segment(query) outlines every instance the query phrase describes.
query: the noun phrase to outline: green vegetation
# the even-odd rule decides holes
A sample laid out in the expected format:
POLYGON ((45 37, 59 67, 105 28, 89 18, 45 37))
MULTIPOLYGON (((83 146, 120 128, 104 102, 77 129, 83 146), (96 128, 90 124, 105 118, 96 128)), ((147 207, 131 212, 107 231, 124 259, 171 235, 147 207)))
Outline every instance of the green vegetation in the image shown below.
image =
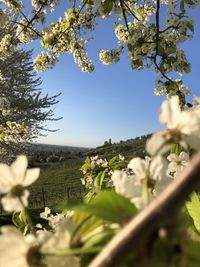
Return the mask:
POLYGON ((84 154, 87 156, 92 156, 99 155, 99 157, 103 157, 110 158, 118 154, 124 155, 127 160, 129 160, 134 157, 140 157, 144 158, 146 154, 145 151, 145 145, 148 138, 150 138, 151 134, 150 134, 139 137, 137 137, 133 139, 129 139, 125 141, 120 141, 119 143, 115 143, 105 142, 103 146, 98 147, 95 149, 90 150, 84 154))
POLYGON ((134 157, 145 157, 145 144, 150 135, 143 135, 145 136, 138 137, 117 143, 111 144, 109 143, 94 149, 51 145, 32 145, 32 153, 29 158, 30 160, 30 167, 35 166, 40 167, 41 172, 40 177, 30 188, 30 206, 34 208, 40 208, 44 206, 50 206, 66 198, 81 198, 84 193, 84 188, 81 183, 81 179, 83 175, 80 169, 86 157, 97 155, 103 158, 110 158, 117 154, 121 154, 128 160, 134 157))
POLYGON ((48 204, 51 205, 67 197, 74 198, 80 198, 84 192, 84 188, 82 185, 80 180, 83 176, 80 169, 86 157, 97 155, 100 157, 110 158, 118 154, 122 154, 128 160, 134 157, 145 157, 145 144, 150 135, 145 135, 143 136, 113 144, 108 144, 92 149, 62 146, 44 145, 34 145, 35 150, 31 158, 31 164, 40 167, 41 171, 40 178, 30 188, 31 193, 30 202, 31 206, 36 207, 34 206, 40 207, 48 204))

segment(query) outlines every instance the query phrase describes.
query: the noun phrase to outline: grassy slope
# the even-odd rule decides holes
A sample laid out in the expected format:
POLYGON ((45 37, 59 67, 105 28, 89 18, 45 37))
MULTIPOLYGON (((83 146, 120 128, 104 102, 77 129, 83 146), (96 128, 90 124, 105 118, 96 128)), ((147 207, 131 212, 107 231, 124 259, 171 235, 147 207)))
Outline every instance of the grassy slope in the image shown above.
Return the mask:
MULTIPOLYGON (((45 163, 41 164, 41 174, 39 179, 31 188, 32 199, 36 206, 40 206, 44 204, 51 203, 57 201, 66 197, 80 197, 80 191, 83 191, 83 187, 81 183, 80 179, 82 175, 80 168, 84 161, 84 158, 76 158, 72 159, 69 159, 63 162, 51 163, 45 163), (43 198, 43 193, 45 195, 43 198)), ((145 156, 145 145, 146 141, 149 136, 143 136, 118 143, 110 145, 100 147, 85 152, 84 156, 90 156, 99 155, 99 157, 103 157, 110 158, 118 154, 121 154, 127 158, 128 160, 136 156, 143 157, 145 156)), ((57 149, 55 145, 54 149, 57 149)))
MULTIPOLYGON (((80 168, 84 161, 84 158, 75 157, 72 159, 68 159, 62 162, 50 163, 37 163, 36 166, 40 167, 41 173, 39 179, 29 188, 31 193, 30 200, 31 207, 42 207, 45 205, 51 205, 67 197, 74 198, 79 198, 83 193, 84 188, 81 183, 80 179, 82 175, 80 168)), ((84 156, 90 156, 99 155, 99 157, 103 157, 110 158, 118 154, 121 154, 127 158, 128 160, 135 156, 145 157, 145 144, 148 136, 142 136, 144 137, 132 139, 111 145, 104 146, 93 149, 88 151, 84 151, 84 156)), ((47 151, 51 150, 53 154, 56 151, 60 151, 61 147, 59 146, 46 146, 47 151)), ((42 146, 42 149, 45 150, 45 146, 42 146)), ((77 147, 75 152, 78 152, 77 147)))
MULTIPOLYGON (((73 198, 80 198, 84 193, 84 188, 81 183, 80 179, 82 175, 80 168, 84 161, 84 158, 75 157, 75 158, 66 160, 62 162, 50 163, 37 163, 36 166, 40 167, 41 171, 39 179, 30 187, 30 197, 29 201, 31 209, 30 212, 33 218, 38 222, 40 222, 39 215, 45 205, 50 207, 56 203, 68 197, 73 198)), ((81 152, 85 152, 83 156, 90 156, 99 155, 99 157, 110 158, 118 154, 125 156, 127 160, 137 156, 141 157, 145 157, 145 144, 148 136, 143 136, 143 137, 134 139, 130 139, 126 141, 122 141, 116 144, 99 147, 95 149, 87 150, 85 151, 81 149, 81 152)), ((57 146, 46 146, 46 150, 45 150, 45 146, 42 146, 42 150, 48 151, 52 151, 52 153, 66 149, 68 151, 66 147, 62 148, 57 146)), ((11 215, 4 215, 0 217, 0 226, 6 224, 11 223, 11 215)), ((70 150, 76 153, 80 151, 79 149, 75 148, 76 149, 70 148, 70 150)), ((40 146, 36 148, 41 150, 40 146)))

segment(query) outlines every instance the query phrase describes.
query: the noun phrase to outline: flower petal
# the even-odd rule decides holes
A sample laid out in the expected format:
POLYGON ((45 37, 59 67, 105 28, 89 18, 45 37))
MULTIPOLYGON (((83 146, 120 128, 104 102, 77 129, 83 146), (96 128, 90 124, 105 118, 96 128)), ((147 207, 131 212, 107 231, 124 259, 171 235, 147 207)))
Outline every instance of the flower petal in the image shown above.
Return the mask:
POLYGON ((133 158, 130 162, 129 161, 128 168, 132 169, 136 176, 140 179, 144 178, 146 175, 146 167, 145 160, 138 157, 139 158, 133 158))
POLYGON ((25 242, 23 238, 23 236, 16 228, 9 226, 5 226, 0 229, 2 229, 2 233, 0 236, 0 251, 1 257, 0 266, 11 267, 28 267, 29 265, 26 258, 26 255, 28 251, 29 247, 25 242))
POLYGON ((168 161, 179 161, 179 157, 174 153, 171 153, 167 158, 168 161))
POLYGON ((173 97, 163 102, 162 106, 161 107, 160 112, 159 119, 161 123, 167 125, 168 128, 171 129, 176 128, 177 120, 177 119, 181 113, 180 107, 179 105, 179 101, 178 97, 174 96, 173 97))
POLYGON ((28 186, 33 183, 38 179, 40 173, 40 169, 38 168, 34 168, 32 169, 28 169, 26 172, 26 174, 24 179, 22 183, 22 185, 25 186, 23 187, 28 186))
POLYGON ((18 184, 22 184, 23 181, 25 176, 26 169, 28 165, 28 162, 26 156, 22 155, 18 156, 16 160, 12 163, 11 168, 11 170, 15 179, 18 184))
POLYGON ((10 212, 17 212, 21 211, 24 207, 28 206, 28 200, 29 192, 28 190, 24 190, 23 195, 21 197, 21 201, 20 201, 18 197, 14 197, 10 194, 8 194, 1 199, 1 202, 4 210, 10 212), (20 202, 22 201, 22 203, 20 202), (23 203, 23 205, 21 204, 23 203))
POLYGON ((179 154, 179 160, 184 161, 189 161, 189 154, 183 151, 179 154))
POLYGON ((165 153, 170 149, 171 145, 169 144, 164 145, 164 144, 166 141, 164 137, 164 133, 165 135, 166 131, 159 131, 152 135, 150 139, 148 140, 147 141, 146 146, 146 150, 151 156, 155 155, 158 151, 158 149, 160 149, 159 152, 160 154, 164 154, 165 153))
POLYGON ((152 159, 150 166, 150 177, 155 180, 160 180, 165 178, 166 176, 167 165, 167 161, 162 157, 160 156, 156 156, 156 157, 152 159))
POLYGON ((2 198, 1 201, 2 205, 4 210, 8 212, 14 212, 14 211, 18 212, 22 210, 23 208, 23 207, 18 197, 13 197, 9 194, 8 194, 2 198))
POLYGON ((16 185, 15 181, 12 174, 10 167, 5 164, 0 164, 0 193, 6 193, 10 191, 13 185, 16 185))

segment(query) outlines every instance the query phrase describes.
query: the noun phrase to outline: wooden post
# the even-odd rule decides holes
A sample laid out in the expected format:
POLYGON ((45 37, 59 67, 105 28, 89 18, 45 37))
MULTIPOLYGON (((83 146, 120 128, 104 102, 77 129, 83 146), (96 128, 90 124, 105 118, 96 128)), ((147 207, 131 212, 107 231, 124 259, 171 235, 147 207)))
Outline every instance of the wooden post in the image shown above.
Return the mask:
POLYGON ((45 194, 43 186, 42 189, 42 194, 43 206, 46 207, 45 198, 45 194))

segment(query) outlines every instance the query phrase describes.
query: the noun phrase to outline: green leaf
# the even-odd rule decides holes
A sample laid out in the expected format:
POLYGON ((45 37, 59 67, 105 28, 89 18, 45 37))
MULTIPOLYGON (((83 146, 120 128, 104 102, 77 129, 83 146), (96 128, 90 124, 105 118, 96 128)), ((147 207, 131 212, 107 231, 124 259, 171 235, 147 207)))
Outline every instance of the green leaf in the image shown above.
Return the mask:
POLYGON ((187 24, 187 26, 192 33, 194 33, 194 27, 193 23, 192 23, 188 21, 187 24))
POLYGON ((111 11, 113 7, 113 1, 111 0, 107 0, 104 2, 102 2, 102 5, 105 13, 109 14, 111 11))
POLYGON ((112 164, 119 160, 118 156, 115 156, 109 160, 108 164, 111 166, 112 166, 112 164))
POLYGON ((95 229, 102 225, 102 220, 93 215, 90 214, 90 213, 80 210, 79 210, 75 212, 71 220, 77 224, 77 226, 75 230, 72 235, 70 243, 70 247, 71 247, 75 248, 80 246, 80 243, 82 243, 85 236, 86 236, 92 232, 95 229))
POLYGON ((181 0, 180 5, 180 7, 181 13, 185 13, 185 8, 184 4, 185 4, 184 0, 181 0))
POLYGON ((68 30, 69 29, 71 25, 70 21, 66 21, 65 24, 65 30, 68 30))
POLYGON ((101 189, 104 178, 105 178, 106 170, 102 171, 97 175, 97 176, 94 181, 94 186, 97 188, 101 189))
POLYGON ((9 126, 13 123, 10 121, 6 121, 6 125, 9 126))
POLYGON ((86 171, 91 168, 91 161, 89 157, 88 156, 85 160, 84 164, 83 164, 80 169, 82 172, 82 170, 86 170, 86 171))
POLYGON ((99 193, 91 202, 88 206, 84 208, 87 211, 103 219, 111 222, 120 223, 124 223, 135 215, 136 215, 137 211, 136 207, 130 202, 130 200, 123 196, 113 191, 106 191, 99 193))
POLYGON ((89 203, 99 191, 97 188, 93 187, 86 195, 84 198, 84 201, 87 203, 89 203))
POLYGON ((175 53, 176 51, 176 46, 170 46, 167 50, 167 54, 169 55, 175 53))
POLYGON ((82 201, 73 199, 68 199, 63 201, 62 201, 54 206, 53 209, 54 210, 57 212, 62 212, 66 210, 76 210, 83 206, 85 204, 82 201))
POLYGON ((185 0, 185 3, 189 5, 193 5, 195 3, 193 1, 189 0, 185 0))
POLYGON ((186 243, 185 251, 188 263, 187 261, 187 267, 199 267, 200 265, 200 252, 199 254, 200 248, 200 241, 195 240, 191 240, 186 243))
POLYGON ((24 209, 20 212, 14 212, 12 216, 12 218, 13 224, 23 232, 29 232, 31 229, 31 225, 29 223, 28 217, 27 217, 25 209, 24 209))
POLYGON ((178 157, 179 155, 180 154, 182 150, 181 151, 181 146, 178 144, 174 144, 171 149, 170 152, 172 154, 176 154, 178 157))
POLYGON ((195 227, 198 232, 200 233, 200 201, 198 195, 194 192, 191 196, 191 201, 187 202, 186 203, 186 207, 189 214, 193 220, 194 224, 195 227))
POLYGON ((24 210, 23 208, 19 215, 20 220, 25 224, 27 225, 29 222, 26 212, 25 208, 24 210))
POLYGON ((163 47, 159 45, 158 48, 157 52, 159 56, 163 56, 161 55, 165 54, 165 49, 163 47))
POLYGON ((127 167, 127 163, 125 162, 116 162, 112 164, 112 169, 117 170, 124 168, 125 168, 127 167))
POLYGON ((113 229, 106 229, 101 232, 96 234, 95 234, 86 241, 83 247, 84 248, 90 248, 101 245, 105 244, 115 235, 116 231, 113 229))

